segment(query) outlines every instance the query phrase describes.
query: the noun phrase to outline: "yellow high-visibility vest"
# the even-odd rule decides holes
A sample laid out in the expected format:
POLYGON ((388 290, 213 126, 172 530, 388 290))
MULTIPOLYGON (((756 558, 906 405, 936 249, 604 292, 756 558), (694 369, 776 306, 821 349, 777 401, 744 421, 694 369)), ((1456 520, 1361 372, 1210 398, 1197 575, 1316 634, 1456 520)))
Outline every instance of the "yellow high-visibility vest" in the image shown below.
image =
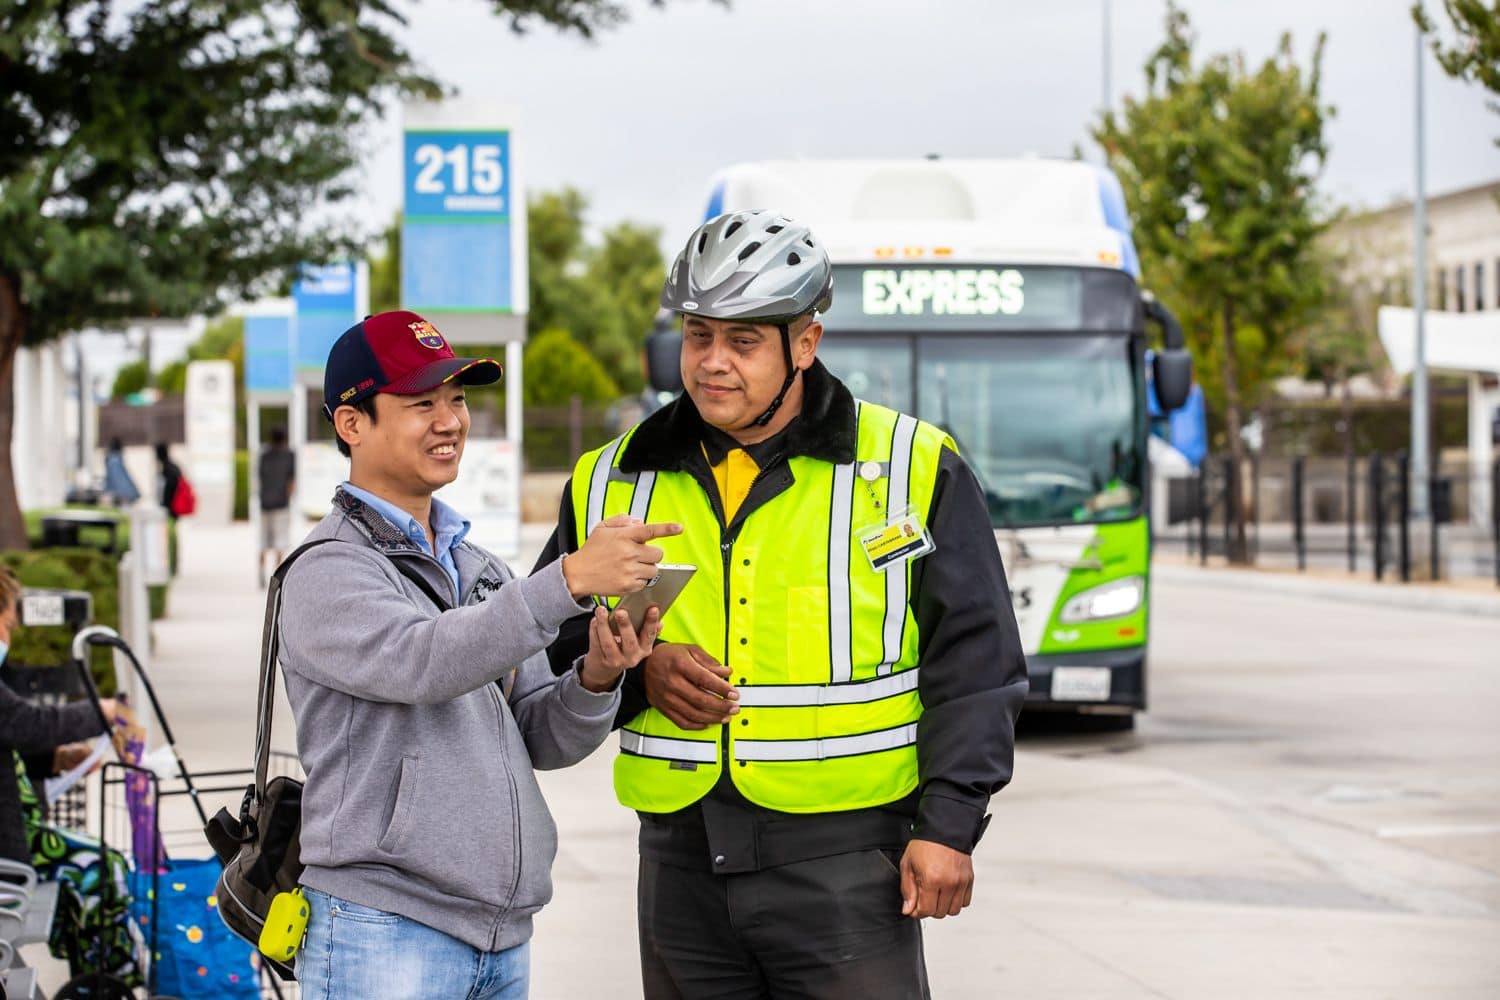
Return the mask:
POLYGON ((680 521, 684 533, 657 541, 667 563, 692 563, 698 571, 665 616, 659 642, 694 643, 731 668, 741 710, 726 726, 696 732, 680 729, 651 707, 622 727, 613 783, 621 804, 645 812, 675 812, 709 792, 727 761, 734 784, 752 803, 797 814, 871 807, 900 799, 917 787, 916 727, 922 708, 918 693, 918 628, 909 606, 912 561, 899 562, 883 573, 874 570, 858 539, 909 508, 927 525, 942 449, 954 443, 938 428, 881 406, 860 402, 855 462, 841 465, 804 457, 789 458, 794 484, 747 516, 733 545, 724 545, 718 516, 704 487, 687 472, 622 473, 617 463, 633 431, 584 457, 575 465, 571 495, 578 539, 606 518, 625 512, 647 521, 680 521))

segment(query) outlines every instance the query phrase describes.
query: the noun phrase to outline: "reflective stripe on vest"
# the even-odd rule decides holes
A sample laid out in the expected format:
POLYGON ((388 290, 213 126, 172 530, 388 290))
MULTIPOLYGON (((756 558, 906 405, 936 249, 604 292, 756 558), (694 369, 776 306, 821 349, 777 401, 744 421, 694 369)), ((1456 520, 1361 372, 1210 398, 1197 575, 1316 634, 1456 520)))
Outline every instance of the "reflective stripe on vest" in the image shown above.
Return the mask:
POLYGON ((614 784, 621 803, 644 812, 667 812, 683 808, 709 792, 726 761, 739 791, 763 806, 789 812, 821 812, 884 804, 908 794, 918 784, 914 728, 921 713, 916 662, 920 639, 909 596, 911 562, 876 573, 856 539, 909 507, 927 521, 941 450, 952 443, 939 429, 880 406, 858 403, 856 462, 837 466, 797 455, 786 462, 794 482, 745 518, 730 549, 721 549, 722 528, 715 506, 700 483, 688 472, 622 473, 617 465, 631 434, 580 458, 572 478, 572 501, 578 538, 609 516, 625 513, 649 521, 679 521, 684 534, 657 540, 666 562, 698 565, 698 572, 664 618, 661 642, 694 643, 730 668, 741 706, 731 726, 697 731, 682 730, 649 707, 621 729, 614 784))
POLYGON ((894 675, 885 676, 871 681, 823 685, 814 684, 798 685, 754 685, 741 689, 738 704, 742 707, 800 707, 865 703, 879 700, 917 689, 919 669, 914 667, 894 675))
POLYGON ((622 751, 640 756, 675 761, 717 763, 717 742, 646 736, 628 729, 620 729, 620 746, 622 751))
POLYGON ((913 745, 916 741, 916 724, 912 723, 897 728, 876 732, 818 739, 769 741, 753 740, 739 740, 735 742, 734 755, 737 761, 814 761, 868 754, 913 745))

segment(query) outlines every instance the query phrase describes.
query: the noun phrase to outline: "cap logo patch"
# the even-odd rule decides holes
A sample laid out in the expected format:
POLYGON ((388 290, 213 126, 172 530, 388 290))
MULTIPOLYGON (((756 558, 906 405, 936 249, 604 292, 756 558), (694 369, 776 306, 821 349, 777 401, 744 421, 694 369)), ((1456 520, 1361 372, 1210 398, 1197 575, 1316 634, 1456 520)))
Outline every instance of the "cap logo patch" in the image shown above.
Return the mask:
POLYGON ((446 346, 442 336, 426 319, 408 325, 418 342, 425 347, 436 350, 440 350, 446 346))

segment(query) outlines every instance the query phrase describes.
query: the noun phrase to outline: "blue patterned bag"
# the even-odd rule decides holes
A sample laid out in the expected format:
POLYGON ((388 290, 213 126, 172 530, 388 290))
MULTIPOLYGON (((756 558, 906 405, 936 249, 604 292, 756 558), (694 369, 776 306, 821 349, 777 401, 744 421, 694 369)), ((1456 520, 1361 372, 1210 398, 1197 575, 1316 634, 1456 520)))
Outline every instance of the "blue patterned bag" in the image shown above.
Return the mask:
MULTIPOLYGON (((154 992, 188 1000, 252 1000, 259 997, 259 958, 254 948, 233 934, 218 916, 215 893, 222 866, 216 859, 169 860, 155 881, 157 892, 155 922, 157 929, 154 992)), ((149 942, 153 880, 148 872, 135 872, 131 874, 132 915, 149 942)))

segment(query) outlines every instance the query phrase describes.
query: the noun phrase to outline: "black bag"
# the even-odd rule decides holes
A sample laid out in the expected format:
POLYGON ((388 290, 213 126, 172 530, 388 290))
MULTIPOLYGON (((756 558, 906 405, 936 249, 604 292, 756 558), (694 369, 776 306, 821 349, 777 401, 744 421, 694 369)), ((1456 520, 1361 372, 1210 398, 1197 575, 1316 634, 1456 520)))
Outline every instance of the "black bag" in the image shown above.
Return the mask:
MULTIPOLYGON (((217 886, 218 911, 223 921, 234 933, 256 947, 274 896, 297 888, 304 867, 300 860, 301 782, 284 775, 267 780, 279 645, 279 624, 282 584, 289 569, 305 551, 335 539, 320 539, 305 543, 286 557, 269 582, 261 651, 254 780, 247 788, 237 818, 222 807, 205 827, 205 835, 225 868, 217 886)), ((420 588, 441 611, 449 607, 428 582, 398 560, 392 560, 397 569, 420 588)), ((295 979, 293 967, 261 954, 261 958, 284 980, 295 979)))

